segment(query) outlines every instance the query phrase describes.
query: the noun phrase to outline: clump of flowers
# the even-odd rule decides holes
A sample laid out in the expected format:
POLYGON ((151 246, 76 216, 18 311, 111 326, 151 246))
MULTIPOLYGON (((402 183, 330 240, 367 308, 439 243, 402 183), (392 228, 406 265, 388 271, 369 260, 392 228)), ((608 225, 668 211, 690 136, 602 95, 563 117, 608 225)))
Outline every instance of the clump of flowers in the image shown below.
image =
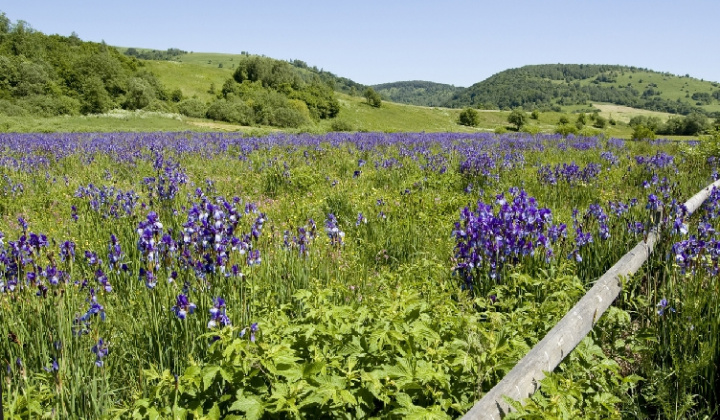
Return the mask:
POLYGON ((103 359, 107 356, 109 352, 107 344, 101 337, 95 346, 92 347, 92 351, 96 356, 95 366, 100 367, 104 367, 104 361, 103 359))
POLYGON ((589 163, 586 167, 581 169, 578 165, 573 162, 569 164, 563 163, 562 165, 558 164, 553 167, 549 165, 544 165, 539 168, 537 174, 539 181, 544 184, 556 185, 561 181, 571 185, 583 183, 588 183, 596 179, 600 173, 601 169, 601 165, 594 163, 589 163))
POLYGON ((219 326, 230 326, 231 322, 229 318, 226 313, 226 304, 224 299, 220 297, 215 297, 213 307, 209 310, 211 317, 210 321, 208 323, 208 328, 212 329, 219 326))
POLYGON ((533 257, 540 251, 544 254, 546 261, 553 257, 552 244, 566 235, 566 225, 552 225, 552 215, 549 209, 539 207, 535 198, 528 196, 526 192, 517 188, 510 188, 511 199, 507 200, 503 194, 497 195, 495 203, 497 208, 479 201, 475 212, 465 207, 461 212, 460 222, 456 222, 453 234, 457 243, 455 249, 458 262, 454 269, 460 274, 468 288, 472 288, 484 271, 488 272, 490 278, 497 282, 504 268, 510 264, 515 264, 533 257))
POLYGON ((337 220, 334 214, 330 213, 327 217, 325 224, 325 229, 327 234, 330 241, 331 246, 335 247, 339 247, 343 245, 343 241, 345 233, 339 229, 337 220))
POLYGON ((196 308, 195 304, 189 301, 188 297, 184 294, 179 294, 176 299, 176 305, 172 307, 172 310, 179 319, 184 320, 188 314, 193 314, 196 308))

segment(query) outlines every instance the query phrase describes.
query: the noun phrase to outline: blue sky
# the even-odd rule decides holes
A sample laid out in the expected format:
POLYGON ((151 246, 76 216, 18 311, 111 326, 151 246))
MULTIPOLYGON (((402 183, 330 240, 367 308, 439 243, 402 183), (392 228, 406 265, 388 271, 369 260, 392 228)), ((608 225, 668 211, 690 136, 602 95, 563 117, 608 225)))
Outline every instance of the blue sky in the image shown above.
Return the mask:
POLYGON ((280 59, 298 59, 363 84, 372 84, 408 80, 424 80, 466 87, 503 70, 530 64, 569 63, 630 65, 720 82, 720 33, 716 21, 720 13, 720 0, 653 1, 637 0, 537 0, 533 1, 515 0, 475 1, 465 0, 424 1, 327 0, 287 1, 210 0, 191 2, 159 0, 125 0, 121 1, 67 0, 60 1, 18 0, 0 4, 0 9, 13 21, 24 20, 37 30, 50 34, 70 35, 74 30, 83 40, 104 41, 111 45, 165 49, 173 47, 189 51, 237 53, 244 51, 280 59))

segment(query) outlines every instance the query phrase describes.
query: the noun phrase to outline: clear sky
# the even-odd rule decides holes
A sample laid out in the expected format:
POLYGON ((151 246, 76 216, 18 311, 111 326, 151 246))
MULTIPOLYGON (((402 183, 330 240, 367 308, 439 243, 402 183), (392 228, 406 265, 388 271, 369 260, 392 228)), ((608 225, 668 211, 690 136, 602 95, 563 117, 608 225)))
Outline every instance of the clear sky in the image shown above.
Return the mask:
POLYGON ((503 0, 485 1, 457 0, 430 1, 422 0, 341 0, 205 1, 133 0, 14 0, 0 3, 0 9, 13 21, 24 20, 37 30, 50 34, 70 35, 74 31, 84 40, 105 42, 111 45, 159 49, 178 48, 189 51, 235 53, 246 51, 279 59, 297 59, 366 85, 409 80, 424 80, 461 86, 469 86, 505 69, 531 64, 566 63, 630 65, 720 82, 720 0, 503 0))

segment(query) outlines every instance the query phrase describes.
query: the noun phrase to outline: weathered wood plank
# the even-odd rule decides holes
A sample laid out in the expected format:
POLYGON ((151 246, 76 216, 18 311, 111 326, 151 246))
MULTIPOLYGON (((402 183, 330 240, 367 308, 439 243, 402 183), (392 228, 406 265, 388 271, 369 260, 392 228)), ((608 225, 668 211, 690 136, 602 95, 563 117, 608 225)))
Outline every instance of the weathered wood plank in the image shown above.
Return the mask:
MULTIPOLYGON (((592 329, 602 315, 617 297, 622 289, 621 279, 635 273, 649 257, 659 237, 659 232, 654 228, 648 235, 646 240, 640 242, 605 273, 586 294, 551 330, 547 335, 528 352, 505 377, 466 413, 463 419, 499 419, 510 410, 510 405, 504 400, 503 395, 521 401, 533 394, 539 387, 539 381, 545 377, 544 372, 554 370, 560 363, 592 329)), ((684 203, 689 213, 695 212, 709 196, 713 187, 720 187, 720 181, 716 181, 697 193, 684 203)))

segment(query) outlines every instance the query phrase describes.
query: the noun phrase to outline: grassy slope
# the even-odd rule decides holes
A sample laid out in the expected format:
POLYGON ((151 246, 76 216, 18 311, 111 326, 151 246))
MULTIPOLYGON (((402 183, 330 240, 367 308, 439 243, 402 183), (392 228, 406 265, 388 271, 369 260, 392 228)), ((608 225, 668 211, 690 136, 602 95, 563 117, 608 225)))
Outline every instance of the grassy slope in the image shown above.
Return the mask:
MULTIPOLYGON (((658 86, 652 88, 661 92, 660 97, 674 101, 678 99, 696 106, 696 101, 691 98, 692 94, 698 92, 706 92, 711 93, 716 90, 720 89, 720 83, 702 80, 689 77, 672 75, 665 73, 660 73, 641 70, 634 73, 628 72, 617 75, 615 83, 604 83, 603 85, 619 87, 626 86, 630 83, 637 90, 642 93, 652 83, 658 86)), ((720 103, 716 101, 707 105, 697 105, 707 112, 713 112, 720 111, 720 103)), ((592 81, 591 79, 580 81, 580 85, 590 85, 592 81)))
MULTIPOLYGON (((709 104, 703 105, 692 99, 693 93, 700 92, 712 93, 720 89, 720 83, 648 70, 626 67, 622 67, 622 70, 611 70, 583 79, 575 79, 568 82, 561 80, 543 79, 539 74, 525 78, 513 78, 516 84, 515 88, 518 94, 523 94, 522 86, 527 86, 530 92, 533 81, 540 81, 549 82, 556 85, 568 85, 577 83, 581 86, 592 86, 608 89, 624 90, 629 85, 641 95, 646 89, 651 88, 660 92, 659 98, 669 101, 680 101, 691 106, 700 108, 709 113, 720 111, 720 101, 715 99, 709 104), (593 82, 601 74, 614 78, 614 82, 603 82, 593 86, 593 82)), ((507 83, 507 78, 495 80, 496 76, 509 72, 523 71, 524 67, 519 69, 509 69, 470 87, 460 95, 462 99, 456 100, 454 106, 463 107, 471 92, 475 92, 482 97, 481 88, 489 84, 491 91, 495 89, 494 83, 498 83, 498 80, 507 83)), ((563 111, 573 110, 577 106, 563 107, 563 111)), ((530 68, 527 72, 533 73, 533 67, 543 67, 541 66, 525 66, 530 68)))
MULTIPOLYGON (((374 108, 366 104, 364 98, 337 93, 342 107, 339 119, 348 123, 354 130, 371 131, 450 131, 461 132, 492 131, 502 127, 508 127, 507 118, 508 112, 496 111, 480 111, 480 124, 477 128, 465 127, 456 123, 460 109, 435 108, 384 102, 381 108, 374 108)), ((0 125, 0 131, 34 132, 53 131, 67 132, 78 131, 241 131, 254 134, 262 134, 279 130, 269 127, 245 127, 221 122, 152 113, 113 113, 112 115, 63 117, 41 119, 26 117, 7 117, 0 125)), ((209 101, 216 96, 208 92, 212 83, 218 91, 226 79, 232 77, 234 63, 242 55, 215 53, 192 53, 179 57, 177 61, 144 61, 146 68, 154 73, 169 90, 180 88, 186 97, 197 96, 200 100, 209 101)), ((604 117, 616 119, 620 124, 608 127, 604 132, 607 136, 628 137, 632 130, 624 124, 634 115, 657 115, 664 121, 670 114, 635 109, 607 104, 592 104, 604 117)), ((644 84, 656 83, 663 94, 673 91, 678 96, 680 88, 688 89, 691 93, 710 82, 702 82, 696 79, 675 77, 668 80, 662 80, 662 74, 643 72, 618 77, 617 83, 627 83, 624 78, 638 82, 642 78, 644 84)), ((552 132, 562 113, 543 112, 538 120, 529 120, 530 125, 538 127, 543 132, 552 132)), ((303 128, 298 131, 322 132, 331 131, 331 121, 322 121, 315 125, 303 128)), ((567 113, 589 106, 566 107, 567 113)), ((570 115, 571 121, 576 117, 570 115)))

